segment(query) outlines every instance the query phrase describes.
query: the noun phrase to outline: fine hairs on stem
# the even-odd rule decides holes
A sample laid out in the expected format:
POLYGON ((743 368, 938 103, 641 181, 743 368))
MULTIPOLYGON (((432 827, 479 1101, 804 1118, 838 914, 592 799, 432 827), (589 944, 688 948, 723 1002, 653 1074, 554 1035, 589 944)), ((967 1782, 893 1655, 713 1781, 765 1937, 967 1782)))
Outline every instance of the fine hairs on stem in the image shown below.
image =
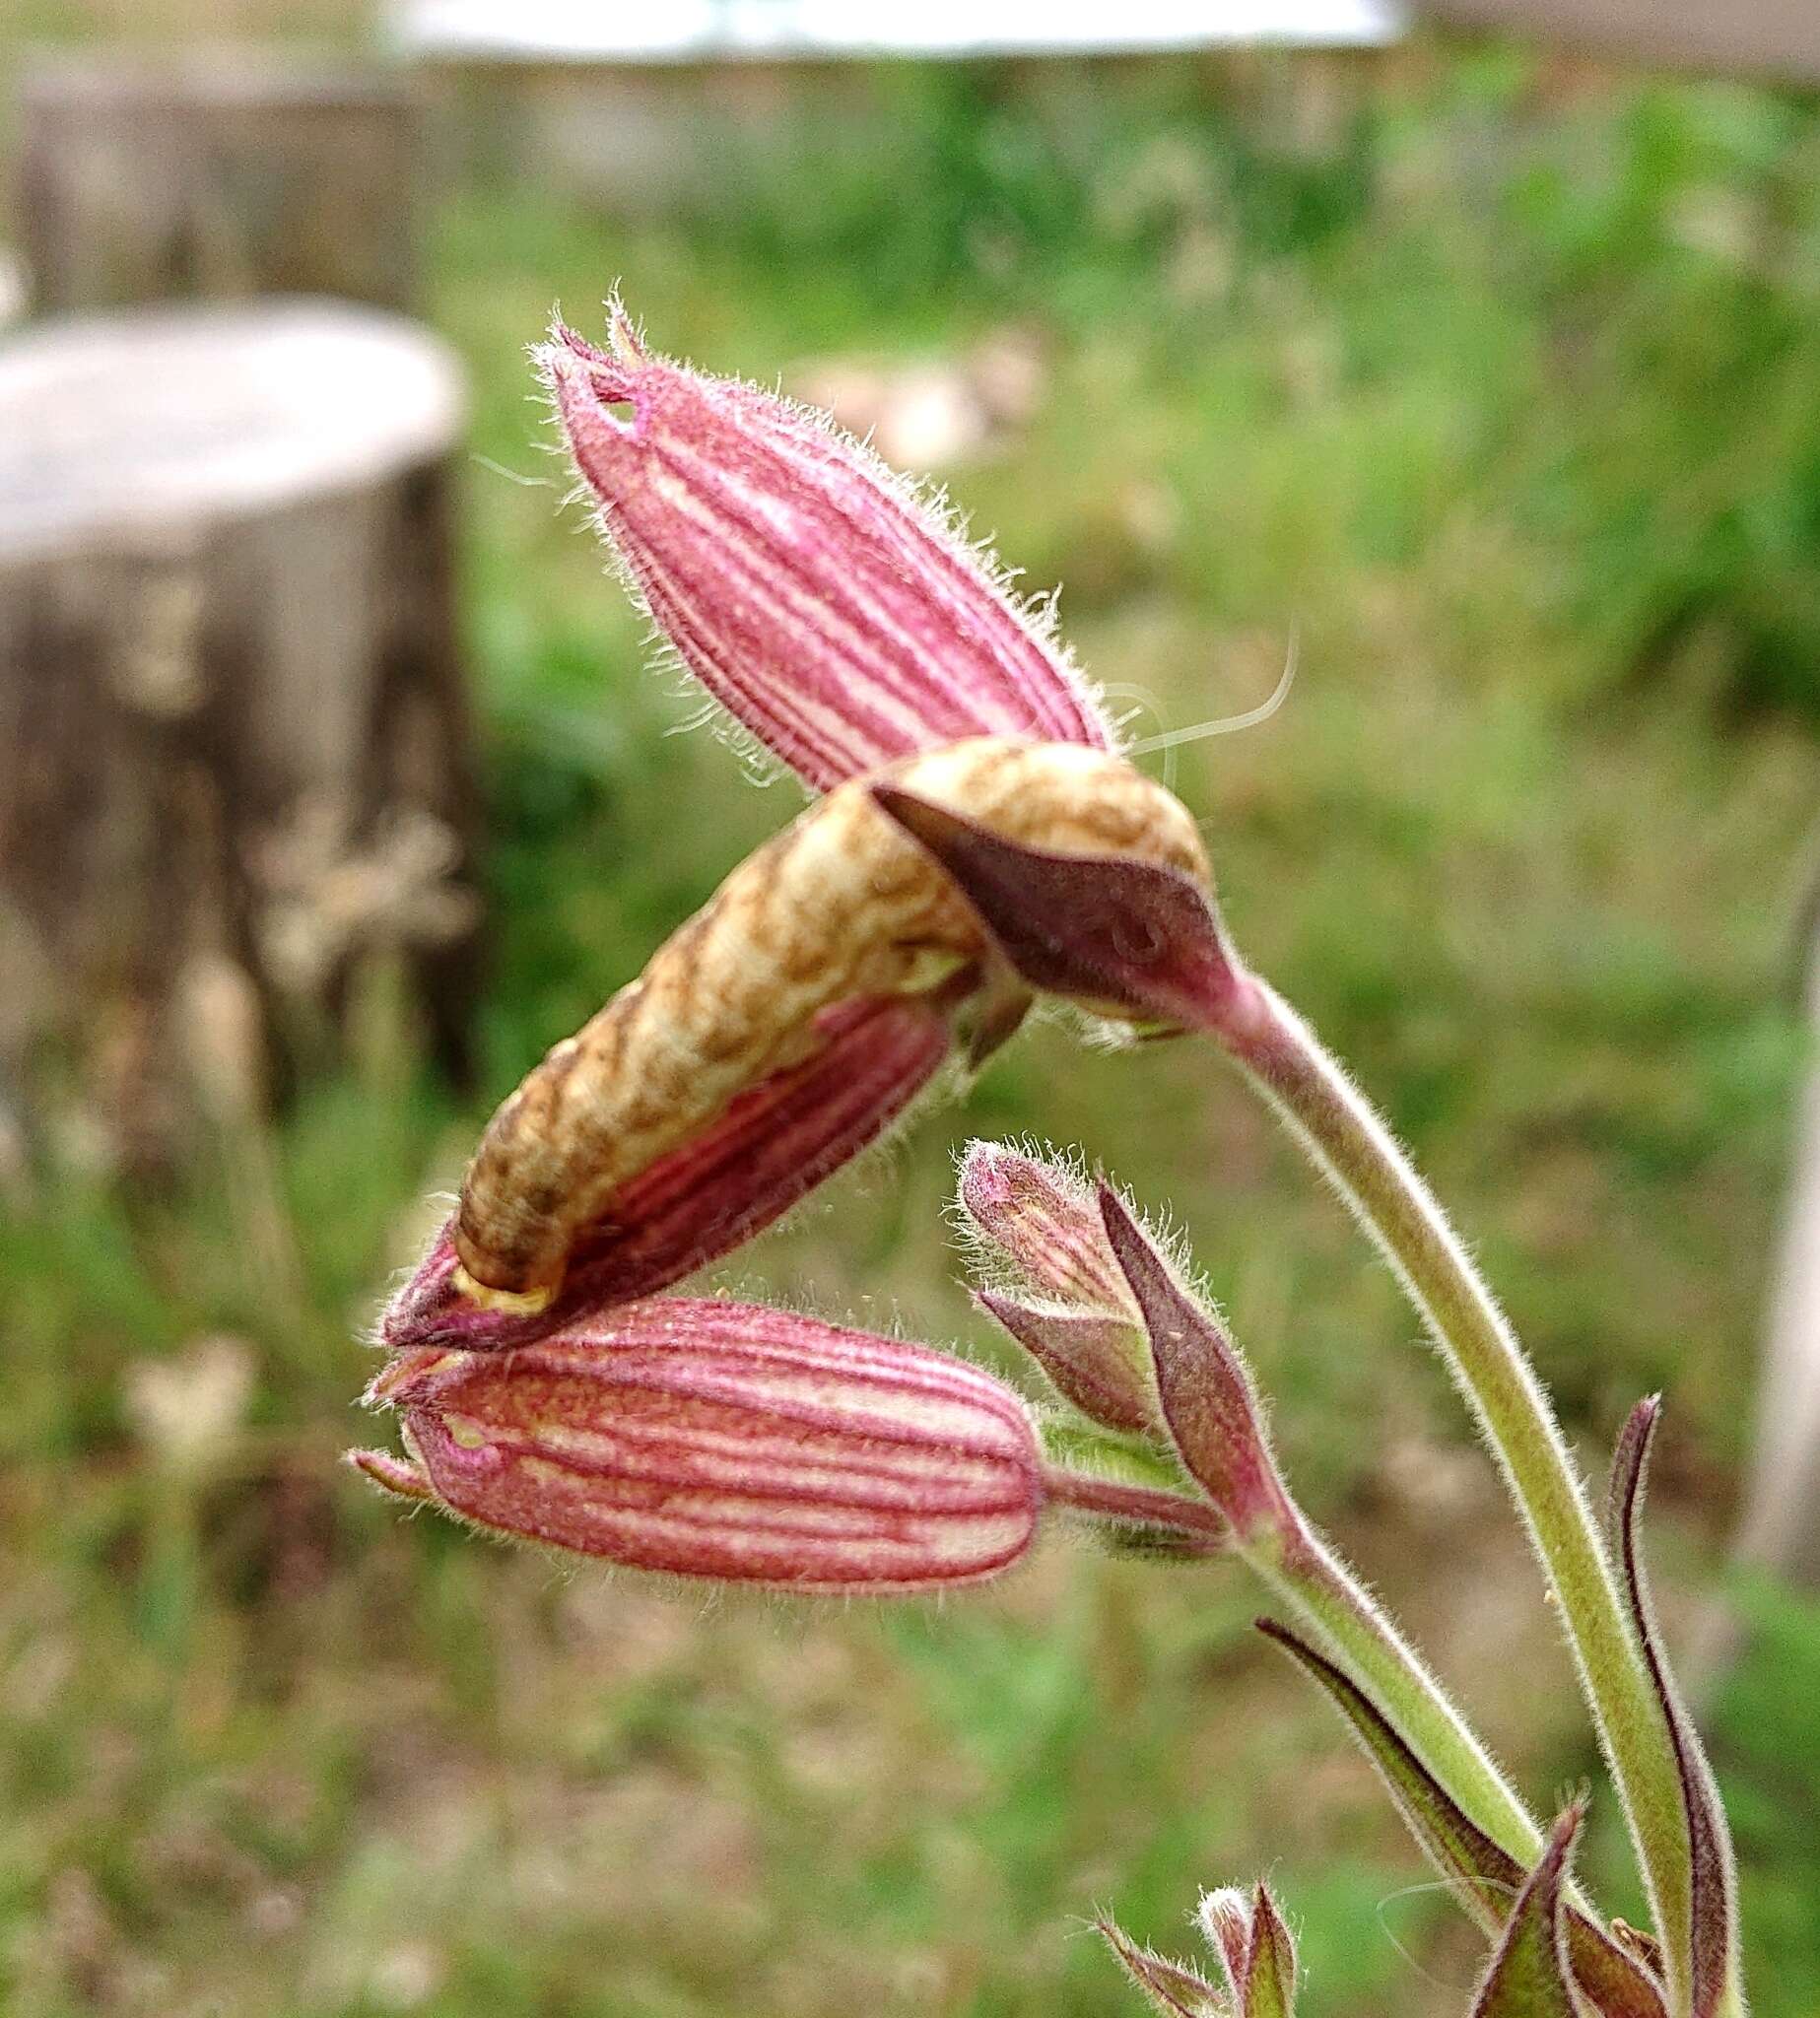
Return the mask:
POLYGON ((1218 1031, 1226 1048, 1266 1096, 1377 1243, 1428 1324, 1496 1454, 1559 1602, 1588 1704, 1631 1828, 1663 1948, 1671 2013, 1689 2009, 1685 1965, 1691 1919, 1687 1830, 1671 1735, 1582 1485, 1546 1397, 1507 1321, 1427 1187, 1366 1101, 1304 1021, 1254 975, 1245 995, 1246 1014, 1228 1018, 1218 1031))

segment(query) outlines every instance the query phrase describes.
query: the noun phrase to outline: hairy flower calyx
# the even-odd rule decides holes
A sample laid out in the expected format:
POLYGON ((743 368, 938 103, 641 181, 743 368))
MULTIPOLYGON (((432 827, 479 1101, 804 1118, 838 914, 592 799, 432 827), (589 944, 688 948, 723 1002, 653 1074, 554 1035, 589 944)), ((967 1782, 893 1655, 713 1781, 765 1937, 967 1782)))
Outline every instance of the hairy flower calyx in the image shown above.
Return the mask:
POLYGON ((989 562, 872 453, 822 417, 752 385, 701 372, 646 350, 615 305, 610 350, 599 350, 560 323, 538 357, 574 466, 633 590, 689 670, 748 734, 816 788, 828 788, 887 763, 980 733, 1111 748, 1112 730, 1042 614, 1020 605, 989 562))
POLYGON ((877 1594, 937 1590, 994 1576, 1025 1556, 1045 1507, 1168 1535, 1197 1554, 1224 1547, 1223 1525, 1198 1500, 1163 1490, 1110 1486, 1045 1462, 1028 1409, 1012 1389, 984 1370, 923 1344, 838 1327, 786 1311, 717 1299, 655 1298, 629 1304, 506 1354, 419 1348, 398 1354, 369 1388, 368 1402, 401 1413, 408 1457, 371 1449, 350 1453, 353 1465, 391 1494, 432 1504, 496 1533, 643 1570, 802 1591, 877 1594))

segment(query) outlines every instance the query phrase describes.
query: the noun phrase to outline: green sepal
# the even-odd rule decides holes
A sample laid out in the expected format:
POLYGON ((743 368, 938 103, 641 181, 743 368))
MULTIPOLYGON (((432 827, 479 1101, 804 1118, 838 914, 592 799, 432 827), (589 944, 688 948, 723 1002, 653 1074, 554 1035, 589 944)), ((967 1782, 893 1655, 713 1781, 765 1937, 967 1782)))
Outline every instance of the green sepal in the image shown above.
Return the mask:
POLYGON ((1578 1802, 1561 1815, 1538 1866, 1522 1886, 1472 2007, 1471 2018, 1583 2018, 1568 1963, 1561 1893, 1567 1860, 1584 1812, 1578 1802))
MULTIPOLYGON (((1279 1623, 1260 1618, 1257 1628, 1292 1655, 1328 1694, 1380 1773, 1408 1829, 1448 1882, 1459 1904, 1487 1933, 1496 1934, 1506 1926, 1511 1899, 1524 1881, 1522 1866, 1473 1823, 1430 1772, 1378 1706, 1337 1667, 1279 1623)), ((1568 1947, 1579 1987, 1600 2018, 1667 2018, 1663 1992, 1639 1956, 1624 1947, 1589 1916, 1571 1906, 1566 1909, 1568 1947)))

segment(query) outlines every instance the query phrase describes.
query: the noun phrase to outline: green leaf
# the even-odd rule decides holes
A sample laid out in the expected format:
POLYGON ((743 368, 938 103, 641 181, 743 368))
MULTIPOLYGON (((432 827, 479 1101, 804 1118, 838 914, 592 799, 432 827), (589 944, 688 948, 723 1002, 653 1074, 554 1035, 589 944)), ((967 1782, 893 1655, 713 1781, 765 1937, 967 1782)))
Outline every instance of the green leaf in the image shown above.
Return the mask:
MULTIPOLYGON (((1407 1827, 1449 1885, 1461 1906, 1488 1934, 1504 1928, 1512 1900, 1523 1882, 1523 1868, 1468 1818, 1375 1703, 1337 1667, 1289 1630, 1269 1619, 1259 1619, 1257 1628, 1292 1655, 1329 1695, 1380 1773, 1407 1827)), ((1666 2018, 1663 1993, 1644 1963, 1578 1908, 1567 1908, 1567 1939, 1576 1981, 1601 2018, 1666 2018)))
POLYGON ((1266 1884, 1258 1883, 1251 1903, 1250 1933, 1242 2005, 1242 2018, 1292 2018, 1297 1969, 1294 1943, 1276 1909, 1266 1884))
POLYGON ((1540 1862, 1521 1890, 1472 2007, 1472 2018, 1581 2018, 1568 1965, 1560 1891, 1567 1859, 1583 1819, 1584 1807, 1576 1802, 1560 1818, 1540 1862))
POLYGON ((1728 1828, 1718 1788, 1697 1730, 1674 1682, 1656 1625, 1639 1546, 1640 1517, 1650 1452, 1660 1412, 1659 1397, 1648 1397, 1632 1411, 1615 1450, 1608 1500, 1608 1525, 1612 1549, 1620 1565, 1646 1661, 1666 1716, 1678 1769, 1686 1824, 1690 1905, 1687 1979, 1691 1986, 1693 2018, 1715 2018, 1740 1978, 1734 1873, 1728 1828))

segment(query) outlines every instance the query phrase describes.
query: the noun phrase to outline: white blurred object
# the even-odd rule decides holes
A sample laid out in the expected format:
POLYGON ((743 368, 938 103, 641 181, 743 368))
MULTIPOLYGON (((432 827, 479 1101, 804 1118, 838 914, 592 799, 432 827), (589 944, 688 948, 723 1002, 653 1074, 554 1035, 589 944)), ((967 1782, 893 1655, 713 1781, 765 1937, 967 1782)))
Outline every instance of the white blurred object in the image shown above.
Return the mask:
POLYGON ((394 36, 411 53, 446 57, 655 63, 851 56, 961 56, 1116 53, 1266 43, 1334 47, 1381 45, 1404 33, 1404 11, 1391 0, 1127 0, 1118 8, 1056 5, 1054 0, 878 0, 862 9, 845 0, 679 0, 655 9, 605 8, 596 0, 547 0, 534 11, 501 0, 397 0, 393 15, 394 36))
MULTIPOLYGON (((0 558, 27 559, 78 539, 110 548, 207 512, 212 518, 281 508, 395 479, 399 470, 441 453, 461 435, 465 401, 460 364, 449 346, 414 321, 348 303, 289 298, 223 306, 167 306, 41 320, 9 342, 0 386, 0 558)), ((334 613, 318 609, 315 624, 325 629, 334 613)))
POLYGON ((949 468, 991 453, 1032 421, 1046 388, 1047 371, 1039 339, 1031 332, 1008 327, 954 357, 903 361, 840 358, 809 361, 786 374, 786 388, 812 406, 828 409, 843 428, 870 441, 888 463, 919 474, 949 468))
POLYGON ((24 263, 6 246, 0 243, 0 329, 23 317, 28 302, 28 287, 24 263))
MULTIPOLYGON (((1810 1587, 1820 1587, 1820 1063, 1811 1067, 1796 1127, 1791 1172, 1791 1186, 1762 1379, 1755 1457, 1738 1545, 1740 1555, 1810 1587)), ((1810 1025, 1820 1041, 1820 932, 1817 928, 1809 978, 1810 1025)))
POLYGON ((199 1340, 175 1360, 141 1360, 128 1370, 125 1385, 126 1408, 141 1442, 171 1470, 197 1474, 239 1430, 254 1393, 256 1379, 253 1352, 243 1340, 219 1334, 199 1340))

